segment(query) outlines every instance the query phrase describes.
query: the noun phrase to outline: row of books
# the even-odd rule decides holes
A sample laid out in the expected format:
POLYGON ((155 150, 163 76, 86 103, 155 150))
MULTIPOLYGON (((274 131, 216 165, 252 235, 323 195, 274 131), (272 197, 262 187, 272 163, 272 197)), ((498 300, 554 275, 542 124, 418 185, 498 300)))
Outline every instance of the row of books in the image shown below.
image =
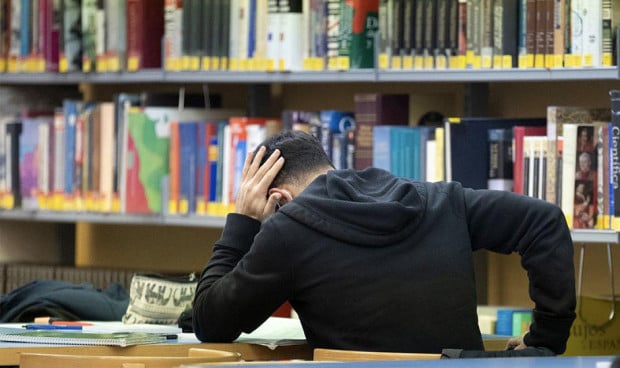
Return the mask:
POLYGON ((227 70, 237 71, 346 70, 352 68, 419 69, 595 67, 615 65, 615 35, 620 19, 620 5, 610 0, 243 0, 105 0, 0 0, 0 72, 111 72, 158 68, 174 71, 227 70))
POLYGON ((614 45, 615 33, 620 20, 620 5, 610 0, 441 0, 384 0, 379 3, 379 67, 384 69, 509 68, 601 67, 614 65, 614 45))
POLYGON ((532 320, 532 310, 525 308, 487 305, 479 305, 477 308, 478 320, 481 333, 485 334, 509 336, 521 336, 528 331, 532 320))
POLYGON ((311 112, 285 110, 280 118, 245 117, 241 110, 156 106, 144 105, 144 97, 132 94, 119 94, 114 101, 93 103, 68 99, 54 111, 25 111, 19 116, 7 116, 0 120, 0 208, 11 209, 102 212, 107 213, 185 215, 189 214, 223 216, 232 209, 239 186, 246 153, 252 151, 268 136, 282 129, 303 129, 315 135, 323 144, 326 152, 338 168, 353 168, 355 118, 353 112, 330 110, 311 112))
POLYGON ((546 120, 533 121, 535 125, 529 126, 517 125, 487 130, 488 138, 488 189, 509 190, 551 202, 558 205, 564 212, 569 226, 575 229, 618 229, 618 213, 615 199, 618 186, 617 175, 619 160, 617 153, 618 123, 613 121, 610 108, 596 108, 561 106, 549 106, 546 120))
POLYGON ((155 106, 145 105, 143 96, 122 93, 112 102, 89 103, 70 99, 54 111, 26 111, 20 116, 8 116, 0 120, 0 207, 38 210, 106 212, 175 215, 191 214, 221 216, 230 211, 234 203, 246 154, 271 134, 282 129, 306 130, 317 138, 337 169, 379 167, 400 176, 423 181, 456 181, 469 188, 510 190, 561 205, 572 228, 616 228, 620 213, 614 200, 618 186, 615 173, 620 164, 617 152, 618 122, 614 123, 610 108, 549 106, 545 118, 503 118, 479 117, 447 118, 442 126, 413 126, 409 122, 409 94, 358 93, 354 97, 354 111, 323 110, 319 111, 284 110, 279 118, 246 117, 238 110, 155 106))

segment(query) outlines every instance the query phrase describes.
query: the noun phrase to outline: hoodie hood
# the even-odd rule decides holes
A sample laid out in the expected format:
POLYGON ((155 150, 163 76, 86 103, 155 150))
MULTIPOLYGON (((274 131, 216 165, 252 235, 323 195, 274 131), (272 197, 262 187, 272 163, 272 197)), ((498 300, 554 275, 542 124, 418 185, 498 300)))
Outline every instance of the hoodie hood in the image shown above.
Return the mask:
POLYGON ((365 246, 383 246, 390 245, 407 237, 417 228, 426 208, 426 192, 423 184, 396 177, 383 169, 369 168, 361 171, 347 170, 332 170, 318 177, 294 200, 281 208, 279 212, 325 235, 338 240, 365 246))

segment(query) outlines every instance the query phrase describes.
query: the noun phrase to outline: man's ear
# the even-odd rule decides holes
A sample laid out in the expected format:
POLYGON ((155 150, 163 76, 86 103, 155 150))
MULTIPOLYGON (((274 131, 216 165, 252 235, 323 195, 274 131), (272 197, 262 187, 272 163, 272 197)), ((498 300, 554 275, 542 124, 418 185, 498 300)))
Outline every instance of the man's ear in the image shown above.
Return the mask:
POLYGON ((268 193, 271 197, 271 195, 276 193, 280 194, 281 198, 279 202, 280 205, 283 205, 293 200, 293 196, 291 192, 287 189, 276 187, 274 188, 269 189, 268 193))

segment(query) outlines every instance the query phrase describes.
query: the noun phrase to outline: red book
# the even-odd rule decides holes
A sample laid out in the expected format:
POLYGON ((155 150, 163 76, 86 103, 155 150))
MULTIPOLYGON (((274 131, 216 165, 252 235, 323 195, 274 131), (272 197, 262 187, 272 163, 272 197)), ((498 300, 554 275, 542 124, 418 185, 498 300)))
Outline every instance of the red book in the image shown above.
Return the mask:
POLYGON ((170 123, 170 137, 169 160, 169 197, 168 210, 169 214, 178 214, 179 210, 180 186, 179 182, 180 180, 180 167, 179 156, 180 146, 179 123, 176 121, 170 123))
POLYGON ((127 62, 127 70, 132 71, 149 68, 161 68, 161 58, 162 60, 161 47, 162 39, 164 32, 164 0, 127 0, 126 6, 127 62))
POLYGON ((524 136, 546 136, 546 126, 516 126, 513 128, 514 150, 514 161, 513 168, 514 192, 520 194, 524 194, 523 181, 524 176, 523 159, 524 156, 523 147, 524 136))

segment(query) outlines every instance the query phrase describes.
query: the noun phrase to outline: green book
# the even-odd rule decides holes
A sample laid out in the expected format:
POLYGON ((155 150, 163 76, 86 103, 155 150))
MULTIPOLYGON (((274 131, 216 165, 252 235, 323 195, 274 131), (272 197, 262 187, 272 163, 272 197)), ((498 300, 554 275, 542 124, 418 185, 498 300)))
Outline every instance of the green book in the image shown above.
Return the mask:
POLYGON ((107 333, 92 333, 76 331, 38 330, 10 329, 15 331, 7 331, 4 329, 0 331, 0 341, 29 343, 46 344, 73 345, 94 345, 117 346, 123 347, 135 345, 151 344, 164 342, 167 339, 165 335, 157 333, 127 332, 107 333))

